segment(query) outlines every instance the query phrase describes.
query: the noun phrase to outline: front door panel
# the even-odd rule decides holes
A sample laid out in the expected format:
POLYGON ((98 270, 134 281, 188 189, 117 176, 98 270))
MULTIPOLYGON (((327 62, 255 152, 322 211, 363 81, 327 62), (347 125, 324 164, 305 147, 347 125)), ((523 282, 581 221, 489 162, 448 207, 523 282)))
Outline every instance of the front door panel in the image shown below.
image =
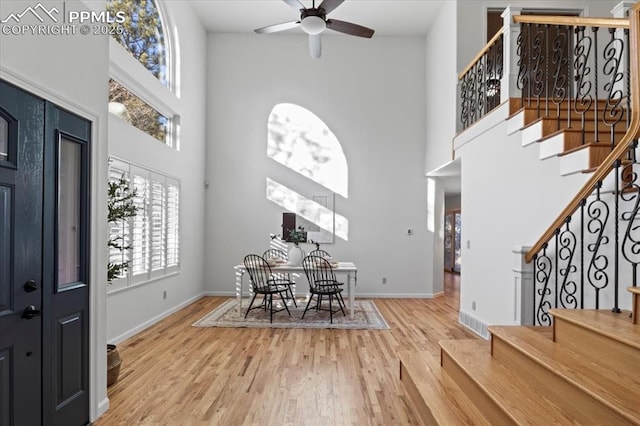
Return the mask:
POLYGON ((42 257, 43 169, 44 101, 0 81, 0 116, 2 120, 0 141, 0 426, 41 424, 41 408, 42 316, 38 315, 42 308, 42 257))

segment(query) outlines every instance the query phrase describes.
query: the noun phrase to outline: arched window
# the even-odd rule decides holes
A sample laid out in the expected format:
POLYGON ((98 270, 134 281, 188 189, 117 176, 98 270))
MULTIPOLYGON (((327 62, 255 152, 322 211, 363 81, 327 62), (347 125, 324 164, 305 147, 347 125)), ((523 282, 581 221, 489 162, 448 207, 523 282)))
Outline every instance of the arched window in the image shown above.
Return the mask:
POLYGON ((122 30, 120 34, 111 35, 164 85, 170 88, 169 67, 169 45, 164 23, 158 6, 154 0, 108 0, 107 9, 113 17, 119 14, 126 16, 125 22, 121 24, 122 30))

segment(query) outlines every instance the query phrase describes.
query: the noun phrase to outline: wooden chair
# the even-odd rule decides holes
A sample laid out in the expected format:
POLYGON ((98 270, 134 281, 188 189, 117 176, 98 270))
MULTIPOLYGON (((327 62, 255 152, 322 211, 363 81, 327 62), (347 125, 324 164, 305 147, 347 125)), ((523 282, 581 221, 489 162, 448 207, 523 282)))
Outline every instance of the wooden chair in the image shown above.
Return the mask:
POLYGON ((245 319, 250 310, 262 308, 266 311, 267 307, 270 311, 270 322, 272 322, 274 313, 282 311, 286 309, 290 316, 285 297, 288 291, 286 286, 279 284, 277 279, 273 277, 270 266, 264 258, 255 254, 248 254, 244 259, 245 268, 249 275, 253 293, 253 297, 245 314, 245 319), (280 295, 284 308, 274 310, 273 295, 280 295), (256 297, 259 294, 264 296, 264 302, 261 306, 252 307, 256 297))
POLYGON ((337 281, 332 267, 328 260, 321 256, 309 255, 302 260, 303 268, 308 279, 311 296, 308 301, 302 316, 302 320, 309 309, 324 310, 330 312, 330 322, 333 323, 333 314, 340 310, 345 316, 344 306, 344 302, 341 294, 343 290, 342 283, 337 281), (322 299, 327 296, 329 300, 329 309, 322 308, 322 299), (333 309, 333 303, 334 299, 337 303, 339 308, 333 309), (312 301, 315 296, 316 304, 310 307, 312 301))
MULTIPOLYGON (((296 284, 292 281, 289 273, 284 273, 278 272, 273 275, 275 279, 279 282, 278 284, 286 287, 288 291, 288 295, 293 302, 297 308, 297 304, 294 295, 293 288, 296 284)), ((270 248, 263 253, 263 257, 266 259, 279 259, 284 261, 288 261, 288 256, 286 252, 280 249, 270 248)))
POLYGON ((330 258, 332 257, 330 253, 324 250, 320 249, 315 249, 308 254, 310 255, 319 256, 325 258, 330 258))

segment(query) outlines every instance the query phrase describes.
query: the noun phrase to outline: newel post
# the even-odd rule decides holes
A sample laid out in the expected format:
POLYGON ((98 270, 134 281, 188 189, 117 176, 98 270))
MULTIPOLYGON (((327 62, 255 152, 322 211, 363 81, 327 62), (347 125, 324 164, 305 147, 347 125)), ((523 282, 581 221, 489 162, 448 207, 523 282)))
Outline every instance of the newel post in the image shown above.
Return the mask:
POLYGON ((521 14, 522 7, 507 6, 501 15, 503 19, 503 68, 504 72, 501 84, 501 103, 506 101, 511 97, 520 97, 521 95, 518 91, 517 82, 519 71, 517 49, 517 41, 521 26, 513 21, 513 16, 521 14))
POLYGON ((520 325, 533 325, 534 306, 534 287, 533 262, 527 263, 525 259, 526 254, 532 248, 529 246, 517 246, 512 250, 513 256, 514 290, 514 323, 520 325))

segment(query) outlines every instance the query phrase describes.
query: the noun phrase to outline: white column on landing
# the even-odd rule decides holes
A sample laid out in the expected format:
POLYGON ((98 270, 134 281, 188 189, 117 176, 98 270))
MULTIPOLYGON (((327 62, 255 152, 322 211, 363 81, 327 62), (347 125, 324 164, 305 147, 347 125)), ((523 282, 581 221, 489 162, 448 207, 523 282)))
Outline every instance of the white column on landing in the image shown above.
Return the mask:
POLYGON ((521 14, 522 7, 507 6, 501 15, 503 19, 503 76, 501 84, 501 102, 507 101, 511 97, 521 97, 517 87, 517 82, 519 67, 518 67, 517 44, 517 39, 520 32, 520 25, 513 22, 513 16, 521 14))
POLYGON ((518 325, 533 325, 534 305, 534 287, 533 262, 527 263, 525 259, 526 254, 532 248, 529 246, 517 246, 512 250, 513 256, 514 288, 514 323, 518 325))

